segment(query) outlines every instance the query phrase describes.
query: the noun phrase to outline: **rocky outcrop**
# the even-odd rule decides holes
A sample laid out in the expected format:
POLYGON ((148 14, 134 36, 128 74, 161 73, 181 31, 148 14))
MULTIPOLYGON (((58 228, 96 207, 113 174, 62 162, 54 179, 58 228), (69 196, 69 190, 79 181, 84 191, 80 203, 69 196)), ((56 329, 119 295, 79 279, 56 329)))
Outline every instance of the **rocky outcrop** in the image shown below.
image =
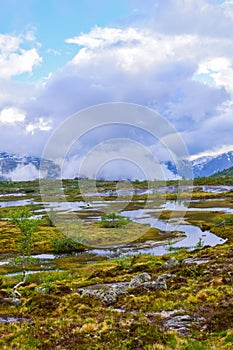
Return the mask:
POLYGON ((119 295, 121 295, 127 293, 127 291, 128 283, 115 283, 117 284, 112 284, 108 286, 104 285, 103 285, 101 289, 101 285, 96 285, 86 288, 79 288, 78 291, 82 293, 81 294, 82 296, 89 295, 93 295, 97 298, 99 299, 107 305, 110 305, 116 302, 119 295))
POLYGON ((161 317, 162 317, 164 328, 167 329, 176 331, 180 335, 187 335, 191 332, 191 328, 192 324, 201 322, 205 319, 203 318, 196 318, 187 314, 186 314, 184 310, 180 309, 181 310, 163 311, 157 313, 155 313, 161 317))
POLYGON ((145 288, 146 290, 167 289, 166 279, 174 277, 176 275, 168 274, 162 274, 154 281, 151 280, 152 278, 150 274, 144 272, 137 275, 133 276, 130 282, 122 282, 110 284, 109 285, 103 284, 94 285, 87 287, 77 289, 82 296, 89 295, 94 296, 106 304, 106 305, 110 305, 116 302, 119 295, 128 293, 129 289, 141 288, 145 288))
POLYGON ((126 294, 127 292, 127 286, 124 284, 117 284, 115 285, 114 285, 110 288, 107 290, 103 290, 97 291, 96 296, 103 302, 107 305, 108 305, 112 304, 116 302, 119 295, 126 294))
POLYGON ((129 288, 134 288, 139 286, 146 282, 150 281, 151 280, 151 276, 148 273, 144 272, 142 273, 141 273, 135 276, 133 276, 129 284, 129 288))

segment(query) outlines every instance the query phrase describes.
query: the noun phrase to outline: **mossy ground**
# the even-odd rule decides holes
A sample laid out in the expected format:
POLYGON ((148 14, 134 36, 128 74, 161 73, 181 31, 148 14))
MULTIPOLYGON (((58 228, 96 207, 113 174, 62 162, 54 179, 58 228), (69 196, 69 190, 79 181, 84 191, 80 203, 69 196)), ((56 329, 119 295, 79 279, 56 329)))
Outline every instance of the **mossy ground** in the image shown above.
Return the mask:
MULTIPOLYGON (((12 306, 10 296, 13 287, 20 278, 16 276, 9 277, 3 276, 7 272, 19 271, 19 265, 1 265, 2 284, 0 288, 0 316, 22 317, 32 321, 10 324, 0 323, 0 349, 88 349, 113 350, 145 349, 150 350, 161 349, 165 350, 174 349, 200 350, 223 349, 233 349, 233 226, 229 220, 223 225, 218 226, 219 218, 226 218, 230 215, 211 211, 199 212, 194 210, 188 211, 185 218, 190 223, 209 229, 216 234, 229 240, 223 245, 188 251, 184 250, 160 257, 143 255, 111 260, 84 254, 59 257, 45 264, 41 261, 33 262, 28 268, 36 270, 52 268, 52 272, 38 272, 27 277, 26 285, 21 287, 22 301, 20 306, 12 306), (93 297, 80 295, 77 288, 89 285, 122 281, 129 281, 131 277, 140 272, 149 272, 154 280, 163 273, 170 273, 174 275, 167 283, 168 289, 152 291, 136 288, 118 298, 117 302, 110 307, 93 297), (185 314, 204 319, 192 325, 190 335, 180 336, 176 332, 164 329, 162 318, 156 313, 164 310, 183 309, 185 314), (162 266, 172 255, 181 263, 168 271, 162 266), (182 263, 185 258, 193 258, 194 262, 189 264, 182 263), (194 260, 205 260, 204 264, 198 264, 194 260)), ((1 220, 0 225, 0 237, 1 251, 6 254, 16 252, 18 232, 14 226, 1 220)), ((51 238, 59 235, 59 231, 43 222, 35 236, 35 252, 51 252, 51 238)), ((159 232, 148 231, 146 239, 158 238, 159 232)), ((231 197, 223 195, 226 206, 230 207, 231 197)), ((169 218, 171 213, 167 211, 162 213, 162 218, 169 218)), ((220 206, 221 200, 216 200, 216 206, 220 206)), ((33 183, 27 187, 33 189, 33 183)), ((201 192, 199 198, 204 197, 201 192)), ((198 192, 194 195, 198 197, 198 192)))

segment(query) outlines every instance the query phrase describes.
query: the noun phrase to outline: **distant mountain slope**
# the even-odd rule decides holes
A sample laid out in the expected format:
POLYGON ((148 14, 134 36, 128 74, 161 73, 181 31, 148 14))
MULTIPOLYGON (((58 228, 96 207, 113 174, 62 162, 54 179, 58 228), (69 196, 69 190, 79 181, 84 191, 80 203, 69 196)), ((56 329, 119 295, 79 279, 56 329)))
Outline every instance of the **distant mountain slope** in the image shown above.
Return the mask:
POLYGON ((183 170, 182 167, 178 170, 174 162, 169 161, 164 163, 169 170, 175 175, 183 176, 182 172, 183 172, 185 176, 185 168, 187 169, 192 166, 193 176, 194 178, 205 177, 207 177, 220 172, 231 167, 233 167, 233 151, 229 151, 231 152, 224 153, 216 156, 209 156, 201 157, 189 162, 184 161, 181 163, 183 166, 183 170))
POLYGON ((233 166, 233 151, 232 151, 225 153, 215 156, 210 157, 210 156, 198 158, 191 162, 192 164, 194 177, 203 177, 210 176, 213 174, 229 168, 233 166))
POLYGON ((25 155, 27 156, 22 156, 5 152, 0 152, 0 179, 11 179, 15 172, 21 172, 23 178, 23 172, 25 168, 25 181, 27 178, 29 169, 33 173, 35 178, 39 178, 39 169, 43 170, 46 178, 56 178, 59 174, 60 169, 58 165, 54 164, 52 161, 33 156, 25 155))
MULTIPOLYGON (((0 180, 7 179, 23 179, 27 180, 39 177, 39 169, 41 168, 44 172, 46 178, 57 178, 60 174, 60 167, 52 162, 52 161, 29 155, 21 156, 12 153, 4 152, 0 152, 0 180)), ((215 156, 200 157, 190 162, 184 161, 179 163, 179 172, 174 162, 169 161, 160 163, 165 166, 174 177, 180 176, 189 177, 190 173, 189 169, 192 167, 194 178, 203 177, 207 177, 216 174, 216 176, 230 176, 233 168, 233 151, 232 151, 215 156), (225 170, 229 168, 229 171, 225 170)))
POLYGON ((220 177, 229 176, 233 176, 233 166, 229 168, 222 171, 216 173, 211 176, 213 177, 220 177))

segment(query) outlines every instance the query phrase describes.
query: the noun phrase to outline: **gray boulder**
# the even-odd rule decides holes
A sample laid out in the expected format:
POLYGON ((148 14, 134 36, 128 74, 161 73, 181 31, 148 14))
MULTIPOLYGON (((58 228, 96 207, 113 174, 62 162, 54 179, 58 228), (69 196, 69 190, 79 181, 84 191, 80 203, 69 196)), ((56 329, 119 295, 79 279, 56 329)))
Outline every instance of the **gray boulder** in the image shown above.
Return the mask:
POLYGON ((165 274, 167 273, 160 275, 157 279, 157 281, 170 279, 171 278, 176 277, 176 275, 174 274, 165 274))
POLYGON ((166 262, 164 263, 163 267, 168 269, 172 269, 174 267, 179 265, 179 263, 175 258, 171 258, 166 262))
POLYGON ((134 288, 139 286, 146 282, 150 281, 151 280, 151 276, 148 273, 144 272, 145 273, 141 273, 135 276, 133 276, 129 284, 129 288, 134 288))
POLYGON ((118 296, 116 292, 115 292, 113 288, 111 288, 107 290, 101 290, 97 291, 95 295, 99 299, 107 305, 110 305, 116 302, 117 300, 117 296, 118 296))
POLYGON ((129 283, 117 283, 119 284, 114 284, 112 287, 113 291, 118 295, 126 294, 127 292, 127 290, 129 283))
POLYGON ((167 285, 165 281, 163 280, 158 280, 154 281, 148 282, 143 283, 143 287, 151 290, 162 289, 167 289, 167 285))

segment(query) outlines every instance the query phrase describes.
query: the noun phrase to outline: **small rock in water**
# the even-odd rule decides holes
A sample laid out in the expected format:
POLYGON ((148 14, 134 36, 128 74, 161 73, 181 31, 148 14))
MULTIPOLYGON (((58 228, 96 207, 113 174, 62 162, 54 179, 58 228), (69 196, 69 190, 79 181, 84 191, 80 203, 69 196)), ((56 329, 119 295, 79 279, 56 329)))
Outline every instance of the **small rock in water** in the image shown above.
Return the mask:
POLYGON ((134 288, 139 286, 145 282, 147 282, 151 280, 151 276, 148 273, 144 272, 145 273, 141 273, 133 277, 132 278, 129 284, 129 288, 134 288))
POLYGON ((166 268, 170 269, 180 264, 179 263, 175 258, 174 258, 169 259, 167 262, 164 263, 163 267, 166 268))

